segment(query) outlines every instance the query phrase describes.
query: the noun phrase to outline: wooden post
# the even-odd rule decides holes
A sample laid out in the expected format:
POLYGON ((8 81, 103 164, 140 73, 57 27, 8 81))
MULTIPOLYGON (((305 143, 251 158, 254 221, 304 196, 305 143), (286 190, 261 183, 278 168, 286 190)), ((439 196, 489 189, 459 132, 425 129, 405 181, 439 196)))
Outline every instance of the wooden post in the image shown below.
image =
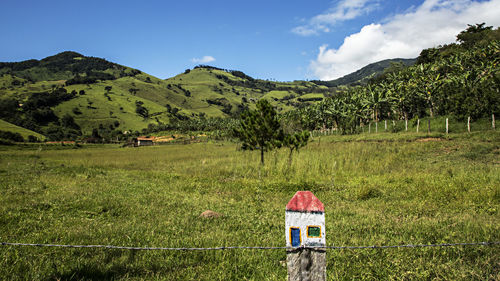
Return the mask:
POLYGON ((446 134, 448 134, 449 130, 448 131, 449 127, 448 118, 446 118, 446 134))
POLYGON ((385 131, 387 131, 387 120, 384 120, 385 127, 385 131))
POLYGON ((469 134, 470 132, 470 117, 469 115, 467 123, 467 128, 469 134))
POLYGON ((421 120, 417 119, 417 126, 416 131, 418 134, 419 131, 419 127, 420 121, 421 120))
POLYGON ((405 131, 408 131, 408 121, 405 117, 405 131))
POLYGON ((374 124, 376 124, 376 133, 378 133, 378 121, 374 124))
POLYGON ((492 114, 492 129, 495 130, 495 116, 496 115, 492 114))
POLYGON ((369 133, 371 133, 371 122, 369 122, 369 133))
POLYGON ((288 281, 313 281, 317 280, 322 281, 326 280, 326 252, 324 248, 313 248, 316 247, 323 247, 326 245, 325 234, 325 220, 323 203, 309 191, 298 191, 286 205, 285 220, 285 232, 287 251, 287 259, 288 281))

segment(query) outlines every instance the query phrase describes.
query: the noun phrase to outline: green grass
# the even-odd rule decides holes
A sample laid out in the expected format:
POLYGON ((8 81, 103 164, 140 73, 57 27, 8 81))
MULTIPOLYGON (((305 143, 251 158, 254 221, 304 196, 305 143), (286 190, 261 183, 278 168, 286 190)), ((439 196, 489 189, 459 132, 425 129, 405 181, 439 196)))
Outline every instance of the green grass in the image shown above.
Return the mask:
MULTIPOLYGON (((326 136, 317 138, 293 157, 292 167, 288 166, 288 151, 283 149, 266 154, 266 164, 260 167, 258 152, 237 151, 237 145, 230 143, 205 143, 135 148, 120 148, 111 145, 59 150, 52 146, 0 150, 0 171, 2 196, 0 200, 0 241, 32 243, 85 244, 105 244, 129 246, 189 247, 240 246, 284 246, 284 212, 286 204, 297 190, 310 190, 325 204, 327 245, 381 245, 500 241, 500 137, 497 131, 482 134, 460 135, 439 141, 418 142, 419 136, 398 139, 402 134, 379 134, 377 141, 356 140, 340 136, 326 136), (203 219, 198 216, 208 209, 224 214, 220 219, 203 219)), ((239 250, 192 252, 175 252, 11 247, 1 246, 0 251, 0 276, 6 279, 53 280, 110 280, 286 280, 286 268, 279 263, 287 258, 284 250, 239 250)), ((447 280, 499 280, 499 247, 471 247, 327 251, 327 273, 329 279, 407 280, 424 279, 447 280)))
MULTIPOLYGON (((151 100, 140 95, 135 96, 129 93, 125 81, 115 81, 111 83, 107 81, 100 83, 94 84, 89 87, 84 86, 85 95, 77 95, 77 97, 59 105, 54 110, 58 116, 62 116, 67 113, 74 116, 76 122, 81 126, 84 133, 91 133, 93 128, 98 128, 100 123, 106 127, 118 120, 120 124, 119 129, 123 131, 127 130, 130 131, 140 130, 146 127, 150 123, 157 123, 154 118, 145 119, 136 114, 136 101, 142 101, 150 114, 157 113, 163 113, 155 117, 167 124, 166 108, 151 100), (105 95, 106 91, 105 86, 112 86, 112 90, 107 94, 111 100, 110 102, 105 95), (82 114, 74 114, 73 109, 77 108, 82 114), (89 100, 92 104, 89 109, 89 100)), ((78 92, 82 89, 82 85, 76 85, 67 87, 69 91, 75 90, 78 92)), ((130 78, 121 78, 120 80, 125 80, 130 78)))
POLYGON ((312 94, 307 94, 303 95, 296 99, 298 100, 300 99, 304 101, 314 101, 318 99, 323 99, 325 95, 316 93, 310 93, 312 94))
POLYGON ((26 141, 29 135, 31 135, 36 137, 40 140, 45 140, 45 136, 42 135, 33 131, 20 127, 0 119, 0 131, 7 131, 15 133, 19 133, 26 141))
POLYGON ((294 94, 288 91, 271 91, 269 92, 262 97, 271 100, 277 99, 281 99, 287 96, 291 96, 289 95, 295 96, 294 94))

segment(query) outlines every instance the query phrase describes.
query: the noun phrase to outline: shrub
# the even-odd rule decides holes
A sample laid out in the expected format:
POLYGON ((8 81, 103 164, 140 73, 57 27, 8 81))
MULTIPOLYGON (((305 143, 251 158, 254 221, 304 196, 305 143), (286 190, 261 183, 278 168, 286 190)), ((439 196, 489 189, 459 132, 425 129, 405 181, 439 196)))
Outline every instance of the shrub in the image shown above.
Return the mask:
POLYGON ((28 137, 28 142, 32 142, 30 143, 36 142, 40 142, 40 141, 36 136, 30 135, 28 137))
POLYGON ((72 112, 76 115, 78 115, 82 114, 82 113, 78 107, 74 107, 72 110, 72 112))
POLYGON ((21 134, 16 132, 16 133, 8 131, 0 131, 0 138, 3 139, 12 141, 17 142, 24 142, 24 139, 21 134))

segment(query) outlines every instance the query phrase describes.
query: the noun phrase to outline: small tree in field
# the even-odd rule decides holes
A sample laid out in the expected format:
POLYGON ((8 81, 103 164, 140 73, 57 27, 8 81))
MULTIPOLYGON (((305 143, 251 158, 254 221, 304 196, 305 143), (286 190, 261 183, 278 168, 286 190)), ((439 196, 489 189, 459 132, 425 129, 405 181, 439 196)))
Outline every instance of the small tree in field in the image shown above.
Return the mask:
POLYGON ((264 152, 281 147, 284 138, 284 134, 277 117, 277 113, 272 106, 267 100, 261 99, 256 103, 257 109, 244 112, 242 115, 242 119, 239 127, 235 129, 235 135, 243 142, 242 149, 247 150, 260 150, 261 158, 261 164, 264 164, 264 152))
POLYGON ((298 133, 290 134, 285 135, 283 142, 283 145, 289 148, 290 151, 289 156, 289 167, 291 167, 292 161, 292 155, 294 150, 298 153, 299 149, 302 147, 306 146, 309 140, 310 136, 310 132, 306 131, 303 131, 298 133))

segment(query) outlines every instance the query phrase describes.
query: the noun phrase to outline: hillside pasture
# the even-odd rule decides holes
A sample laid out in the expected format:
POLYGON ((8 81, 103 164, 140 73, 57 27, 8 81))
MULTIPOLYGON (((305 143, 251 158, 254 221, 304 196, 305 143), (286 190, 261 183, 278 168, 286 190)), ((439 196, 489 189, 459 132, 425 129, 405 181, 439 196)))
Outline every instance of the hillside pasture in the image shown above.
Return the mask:
MULTIPOLYGON (((74 98, 55 107, 55 111, 58 116, 62 116, 67 113, 73 115, 75 120, 82 128, 83 132, 89 134, 93 128, 97 128, 101 124, 106 127, 112 124, 116 121, 119 121, 121 130, 139 130, 145 127, 150 123, 155 122, 155 119, 145 119, 136 113, 136 101, 143 102, 145 107, 148 109, 150 114, 160 112, 166 112, 165 108, 150 100, 138 96, 134 96, 120 88, 113 89, 108 93, 105 89, 106 86, 115 85, 105 82, 101 82, 84 88, 85 95, 78 95, 74 98), (79 114, 74 114, 75 108, 81 113, 79 114), (110 98, 112 102, 108 102, 110 98)), ((78 93, 83 85, 73 85, 67 87, 68 91, 77 90, 78 93)), ((164 115, 157 116, 161 121, 168 122, 168 118, 162 118, 164 115)))

